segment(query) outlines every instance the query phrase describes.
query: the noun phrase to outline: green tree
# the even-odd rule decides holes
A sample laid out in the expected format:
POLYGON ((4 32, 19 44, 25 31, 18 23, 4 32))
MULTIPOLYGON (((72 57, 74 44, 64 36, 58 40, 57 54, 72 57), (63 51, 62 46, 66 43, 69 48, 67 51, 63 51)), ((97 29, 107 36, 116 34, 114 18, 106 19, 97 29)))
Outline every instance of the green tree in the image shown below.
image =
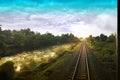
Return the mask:
POLYGON ((107 40, 107 36, 103 34, 100 34, 100 40, 103 42, 107 40))
POLYGON ((21 29, 20 31, 14 30, 2 30, 0 26, 0 56, 7 56, 17 54, 19 52, 33 50, 46 47, 55 45, 59 44, 72 43, 77 42, 80 40, 71 33, 69 34, 63 34, 60 36, 55 36, 52 34, 48 32, 44 34, 36 33, 35 33, 28 28, 29 29, 21 29))
POLYGON ((23 34, 19 32, 14 32, 16 33, 13 33, 11 37, 12 37, 13 46, 12 44, 13 48, 14 48, 18 51, 22 50, 24 46, 24 41, 25 43, 26 38, 23 34))
POLYGON ((115 42, 115 38, 116 39, 114 34, 112 34, 108 37, 107 41, 110 42, 115 42))

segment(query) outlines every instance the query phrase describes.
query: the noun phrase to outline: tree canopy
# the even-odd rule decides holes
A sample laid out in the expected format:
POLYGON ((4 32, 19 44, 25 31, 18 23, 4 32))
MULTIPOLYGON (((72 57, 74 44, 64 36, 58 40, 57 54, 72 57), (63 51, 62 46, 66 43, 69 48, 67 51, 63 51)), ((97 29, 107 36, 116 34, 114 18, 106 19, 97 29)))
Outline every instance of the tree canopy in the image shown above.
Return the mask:
POLYGON ((80 40, 76 37, 71 33, 69 34, 63 34, 60 36, 55 36, 52 34, 48 32, 44 34, 38 33, 36 33, 32 31, 28 28, 29 29, 22 29, 18 31, 16 30, 2 30, 0 26, 0 55, 1 57, 6 56, 13 55, 19 52, 30 50, 33 50, 42 48, 54 45, 69 43, 79 42, 78 41, 80 40))

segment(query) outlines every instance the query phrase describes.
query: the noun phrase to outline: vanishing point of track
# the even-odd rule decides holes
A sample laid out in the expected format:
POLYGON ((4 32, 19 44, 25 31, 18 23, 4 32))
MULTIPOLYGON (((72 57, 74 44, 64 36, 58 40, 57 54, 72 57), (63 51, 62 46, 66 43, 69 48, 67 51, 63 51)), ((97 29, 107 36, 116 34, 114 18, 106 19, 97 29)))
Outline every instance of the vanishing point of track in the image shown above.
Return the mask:
POLYGON ((72 72, 72 74, 70 78, 67 80, 90 80, 89 70, 87 56, 87 45, 85 41, 83 42, 82 43, 78 52, 78 56, 75 63, 74 68, 72 72))

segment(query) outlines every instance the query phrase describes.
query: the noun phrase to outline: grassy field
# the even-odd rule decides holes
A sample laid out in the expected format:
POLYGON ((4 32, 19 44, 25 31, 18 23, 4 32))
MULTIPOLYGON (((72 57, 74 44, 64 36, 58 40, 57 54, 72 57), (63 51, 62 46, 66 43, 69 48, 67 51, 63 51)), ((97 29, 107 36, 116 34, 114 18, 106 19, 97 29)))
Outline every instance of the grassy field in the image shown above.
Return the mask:
POLYGON ((38 66, 43 63, 45 63, 49 62, 49 60, 56 58, 66 50, 70 49, 74 44, 68 44, 64 45, 54 46, 53 47, 45 49, 40 50, 36 50, 29 52, 24 52, 13 56, 5 57, 1 58, 0 63, 0 65, 4 64, 5 62, 10 61, 14 62, 14 67, 17 72, 20 72, 26 70, 32 70, 36 68, 38 66))
POLYGON ((99 67, 103 68, 104 72, 101 73, 105 73, 106 72, 107 73, 107 77, 108 77, 112 80, 116 80, 116 70, 117 72, 116 67, 116 60, 117 62, 116 57, 116 43, 114 42, 108 42, 110 43, 106 42, 102 42, 98 41, 100 42, 96 41, 95 42, 95 43, 91 45, 89 44, 91 43, 88 43, 92 51, 92 55, 95 57, 96 61, 94 59, 94 62, 98 61, 100 63, 98 67, 99 67))
POLYGON ((42 73, 38 73, 37 77, 35 74, 35 79, 33 80, 52 80, 50 79, 54 80, 52 79, 56 80, 60 80, 65 79, 63 80, 67 79, 63 76, 64 75, 65 75, 69 74, 65 72, 69 71, 70 68, 72 64, 70 63, 72 63, 72 59, 74 59, 73 56, 76 50, 77 48, 78 50, 79 45, 73 45, 72 44, 71 49, 67 49, 62 56, 53 63, 51 64, 53 65, 51 65, 41 72, 44 72, 42 73), (59 74, 55 74, 58 73, 59 73, 59 74), (62 74, 63 74, 62 76, 61 73, 62 74))
MULTIPOLYGON (((0 63, 0 65, 2 65, 7 62, 10 61, 14 63, 14 68, 16 75, 15 73, 15 78, 17 78, 14 80, 18 80, 17 79, 20 80, 19 79, 25 80, 24 79, 34 80, 40 79, 39 76, 44 74, 47 75, 49 75, 49 72, 54 71, 55 68, 61 64, 62 64, 62 63, 67 56, 71 55, 71 54, 74 49, 73 48, 77 45, 75 44, 64 44, 66 45, 53 46, 49 48, 44 49, 36 50, 29 52, 24 52, 13 56, 5 57, 1 58, 0 63), (51 66, 49 65, 54 64, 51 66), (31 76, 32 73, 32 78, 31 76), (59 58, 61 59, 58 59, 59 58), (37 79, 36 78, 37 76, 37 79)), ((44 80, 44 78, 46 77, 42 76, 41 79, 44 80)))

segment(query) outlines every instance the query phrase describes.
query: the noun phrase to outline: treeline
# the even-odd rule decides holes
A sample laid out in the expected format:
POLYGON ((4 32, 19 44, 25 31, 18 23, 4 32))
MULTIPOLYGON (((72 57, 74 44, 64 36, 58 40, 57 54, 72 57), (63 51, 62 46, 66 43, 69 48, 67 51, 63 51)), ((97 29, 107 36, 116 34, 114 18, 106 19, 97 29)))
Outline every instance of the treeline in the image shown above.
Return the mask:
POLYGON ((91 34, 88 39, 87 37, 88 42, 89 40, 91 44, 95 44, 95 42, 98 42, 96 41, 101 42, 106 42, 111 43, 116 41, 115 34, 112 34, 108 36, 103 34, 99 34, 101 35, 95 37, 94 38, 91 34))
POLYGON ((104 62, 109 63, 109 62, 115 65, 116 59, 116 35, 114 34, 110 34, 112 35, 107 36, 103 34, 100 34, 100 36, 92 37, 92 36, 91 34, 87 40, 89 41, 89 42, 91 46, 94 50, 95 52, 96 50, 96 54, 95 54, 98 59, 99 57, 99 59, 102 63, 106 63, 104 62))
POLYGON ((114 34, 110 34, 112 35, 107 36, 103 34, 98 35, 100 36, 93 37, 91 34, 87 39, 91 47, 92 51, 92 53, 90 54, 92 54, 96 57, 97 61, 98 61, 102 64, 101 67, 103 70, 104 68, 104 72, 103 73, 107 72, 106 73, 106 78, 108 75, 110 79, 108 80, 116 80, 116 59, 117 61, 116 56, 116 35, 114 34))
POLYGON ((29 29, 22 29, 18 31, 14 30, 2 30, 0 26, 0 55, 1 57, 6 56, 17 54, 19 52, 25 51, 34 50, 50 46, 55 45, 70 43, 78 42, 80 40, 71 33, 69 34, 63 34, 60 36, 54 36, 53 34, 49 33, 42 34, 38 33, 36 33, 32 31, 28 28, 29 29))

